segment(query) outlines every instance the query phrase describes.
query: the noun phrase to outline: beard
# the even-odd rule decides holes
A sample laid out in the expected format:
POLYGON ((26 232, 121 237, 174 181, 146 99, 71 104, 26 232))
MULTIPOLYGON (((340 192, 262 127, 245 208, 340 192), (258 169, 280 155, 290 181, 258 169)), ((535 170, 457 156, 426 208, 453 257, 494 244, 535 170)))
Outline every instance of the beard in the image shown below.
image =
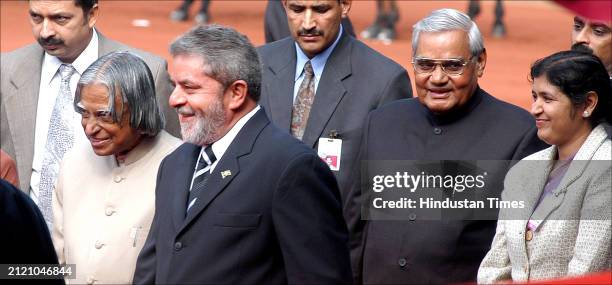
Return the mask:
POLYGON ((586 53, 593 54, 593 50, 590 47, 580 43, 576 43, 571 46, 571 50, 586 53))
POLYGON ((223 107, 222 96, 220 96, 210 104, 204 112, 199 111, 195 111, 190 107, 185 105, 177 108, 178 113, 191 115, 192 113, 195 117, 195 122, 187 123, 181 122, 181 134, 184 141, 201 146, 209 145, 220 139, 219 134, 222 130, 222 128, 225 124, 225 115, 226 113, 223 107))

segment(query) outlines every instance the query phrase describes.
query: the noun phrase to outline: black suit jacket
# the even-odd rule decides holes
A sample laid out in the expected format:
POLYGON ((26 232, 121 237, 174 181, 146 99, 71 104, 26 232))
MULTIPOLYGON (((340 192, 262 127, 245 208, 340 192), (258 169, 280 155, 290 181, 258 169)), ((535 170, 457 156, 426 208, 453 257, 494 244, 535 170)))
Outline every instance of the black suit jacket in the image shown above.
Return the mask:
MULTIPOLYGON (((418 160, 423 161, 440 160, 483 161, 480 166, 488 165, 487 189, 480 194, 494 196, 502 191, 504 175, 511 164, 511 160, 518 160, 547 146, 537 138, 534 119, 524 110, 497 99, 479 88, 461 110, 445 116, 436 116, 416 99, 401 100, 389 104, 371 113, 365 125, 363 147, 360 160, 418 160), (502 160, 506 162, 494 162, 490 160, 502 160)), ((361 191, 370 191, 358 183, 359 179, 355 179, 356 184, 349 200, 348 212, 353 262, 357 282, 369 284, 444 284, 475 281, 478 267, 490 247, 496 226, 496 220, 443 219, 439 220, 424 220, 416 215, 401 221, 361 221, 360 203, 369 203, 361 191)), ((362 173, 368 177, 373 173, 362 173)))
MULTIPOLYGON (((5 180, 0 179, 0 228, 4 230, 0 237, 0 264, 58 264, 58 260, 55 252, 47 225, 39 209, 28 196, 5 180)), ((52 280, 45 280, 44 284, 64 284, 64 279, 54 279, 52 280)), ((12 280, 11 283, 24 284, 32 283, 32 280, 12 280)))
POLYGON ((200 147, 185 143, 161 162, 156 189, 156 211, 149 235, 137 262, 134 283, 188 283, 211 284, 235 283, 246 284, 278 284, 291 283, 328 284, 351 283, 347 230, 342 215, 339 193, 333 174, 312 150, 271 124, 262 109, 243 126, 209 177, 207 186, 185 219, 187 194, 200 147))
MULTIPOLYGON (((364 121, 369 112, 391 101, 412 97, 410 80, 405 69, 393 61, 370 48, 361 42, 343 33, 340 40, 329 57, 319 83, 302 140, 305 144, 317 150, 319 137, 328 137, 332 130, 336 130, 342 142, 340 171, 335 172, 343 199, 348 192, 351 173, 354 169, 360 143, 364 121)), ((293 38, 287 38, 258 48, 264 65, 262 73, 262 96, 260 103, 270 116, 271 121, 283 130, 289 133, 292 113, 296 59, 296 50, 293 38)))

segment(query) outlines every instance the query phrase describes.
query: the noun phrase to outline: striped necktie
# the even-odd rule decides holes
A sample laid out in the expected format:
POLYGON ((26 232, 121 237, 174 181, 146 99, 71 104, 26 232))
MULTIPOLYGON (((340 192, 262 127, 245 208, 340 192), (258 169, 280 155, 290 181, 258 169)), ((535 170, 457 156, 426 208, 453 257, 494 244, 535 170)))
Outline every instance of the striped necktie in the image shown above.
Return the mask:
POLYGON ((203 152, 201 152, 201 156, 198 161, 198 162, 193 178, 192 186, 189 192, 187 208, 187 212, 195 203, 201 192, 205 186, 209 176, 210 176, 210 169, 212 165, 216 160, 216 158, 212 150, 211 144, 210 146, 205 147, 203 152))

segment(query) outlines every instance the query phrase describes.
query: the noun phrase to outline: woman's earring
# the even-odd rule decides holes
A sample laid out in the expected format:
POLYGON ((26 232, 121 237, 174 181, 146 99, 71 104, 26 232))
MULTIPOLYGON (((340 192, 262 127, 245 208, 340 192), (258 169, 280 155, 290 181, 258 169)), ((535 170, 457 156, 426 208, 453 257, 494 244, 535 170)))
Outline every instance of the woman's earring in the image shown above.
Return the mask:
POLYGON ((589 117, 589 112, 588 111, 584 111, 583 113, 583 117, 586 117, 584 118, 589 117))

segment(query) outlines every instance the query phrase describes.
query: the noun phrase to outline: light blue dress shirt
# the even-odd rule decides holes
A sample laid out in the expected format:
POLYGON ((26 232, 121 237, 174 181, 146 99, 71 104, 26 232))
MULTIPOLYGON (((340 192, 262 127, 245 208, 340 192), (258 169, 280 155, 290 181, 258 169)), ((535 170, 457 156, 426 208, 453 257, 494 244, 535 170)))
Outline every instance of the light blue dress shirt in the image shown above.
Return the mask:
POLYGON ((340 25, 340 29, 337 37, 333 44, 323 51, 311 59, 308 58, 296 42, 295 44, 297 61, 296 62, 295 82, 294 84, 293 101, 295 101, 299 89, 302 82, 304 78, 304 67, 306 63, 310 60, 313 68, 315 79, 315 95, 317 90, 320 79, 325 67, 326 62, 333 51, 335 47, 338 43, 344 30, 340 25))

